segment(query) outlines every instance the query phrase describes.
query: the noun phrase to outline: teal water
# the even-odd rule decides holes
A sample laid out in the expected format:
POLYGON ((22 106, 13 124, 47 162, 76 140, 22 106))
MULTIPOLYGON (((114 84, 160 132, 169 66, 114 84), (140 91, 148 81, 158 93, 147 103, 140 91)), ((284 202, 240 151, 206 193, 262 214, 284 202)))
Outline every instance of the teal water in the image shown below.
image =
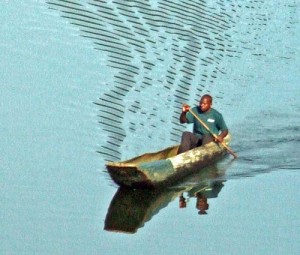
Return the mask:
POLYGON ((2 72, 0 79, 0 147, 1 151, 0 194, 0 254, 171 254, 175 252, 182 254, 299 254, 299 167, 300 134, 299 45, 299 1, 193 1, 146 1, 150 6, 144 6, 142 1, 127 1, 135 6, 127 7, 120 1, 81 1, 74 13, 74 1, 29 1, 2 1, 0 15, 2 21, 0 43, 0 65, 2 72), (194 176, 160 194, 146 194, 118 193, 118 186, 111 181, 104 167, 106 160, 130 157, 148 151, 156 150, 179 141, 179 135, 186 127, 178 125, 176 120, 182 101, 196 103, 200 95, 207 92, 215 97, 214 106, 222 112, 234 138, 231 146, 240 158, 232 162, 228 158, 202 175, 194 176), (122 227, 128 222, 133 219, 132 210, 147 213, 139 221, 134 233, 112 232, 104 229, 112 212, 113 201, 118 204, 126 201, 127 210, 120 206, 114 207, 121 213, 122 227), (209 208, 206 215, 198 215, 194 193, 207 187, 209 208), (116 44, 105 46, 98 44, 104 37, 119 40, 122 50, 131 49, 127 55, 116 50, 116 44), (112 34, 119 26, 130 27, 130 35, 121 32, 112 34), (187 200, 186 208, 178 208, 181 193, 187 200), (182 16, 182 10, 190 3, 190 15, 182 16), (152 19, 159 19, 150 23, 149 9, 162 11, 163 15, 151 11, 152 19), (87 24, 92 17, 99 34, 87 24), (86 18, 78 21, 78 17, 84 13, 86 18), (211 188, 215 182, 220 189, 211 188))

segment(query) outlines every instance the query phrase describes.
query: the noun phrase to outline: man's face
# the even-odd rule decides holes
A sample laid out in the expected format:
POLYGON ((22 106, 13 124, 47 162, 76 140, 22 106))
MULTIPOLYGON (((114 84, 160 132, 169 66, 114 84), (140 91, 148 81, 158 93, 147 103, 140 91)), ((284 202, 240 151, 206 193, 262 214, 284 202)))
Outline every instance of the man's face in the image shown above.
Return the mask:
POLYGON ((205 198, 199 198, 196 205, 197 209, 198 209, 202 211, 208 210, 208 206, 209 206, 207 202, 207 199, 205 198))
POLYGON ((199 106, 202 112, 206 112, 206 111, 210 110, 211 106, 211 100, 210 102, 209 98, 204 97, 203 99, 202 97, 199 103, 199 106))

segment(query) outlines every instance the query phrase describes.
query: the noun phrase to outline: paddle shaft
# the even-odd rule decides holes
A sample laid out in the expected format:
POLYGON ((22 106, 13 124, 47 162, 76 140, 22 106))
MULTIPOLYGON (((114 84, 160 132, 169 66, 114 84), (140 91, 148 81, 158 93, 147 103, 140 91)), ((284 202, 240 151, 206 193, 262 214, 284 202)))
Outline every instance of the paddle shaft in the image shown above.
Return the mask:
POLYGON ((234 158, 237 158, 237 155, 233 152, 229 146, 222 141, 220 141, 217 135, 213 133, 210 129, 206 124, 206 123, 199 118, 190 108, 189 111, 200 123, 200 124, 204 126, 215 139, 221 143, 234 158))

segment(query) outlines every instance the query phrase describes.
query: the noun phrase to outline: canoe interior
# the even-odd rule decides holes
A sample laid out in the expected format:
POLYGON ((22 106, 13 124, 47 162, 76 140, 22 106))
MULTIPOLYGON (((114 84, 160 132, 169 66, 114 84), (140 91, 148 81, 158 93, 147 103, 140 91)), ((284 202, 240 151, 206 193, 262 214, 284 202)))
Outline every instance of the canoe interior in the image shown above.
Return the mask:
POLYGON ((177 155, 177 150, 178 152, 179 145, 169 147, 163 150, 151 153, 147 153, 125 161, 117 162, 109 162, 105 165, 110 175, 114 182, 121 186, 125 186, 132 187, 130 186, 139 187, 153 187, 153 184, 145 174, 144 172, 140 170, 137 166, 143 163, 148 163, 163 160, 177 155))
POLYGON ((147 163, 160 160, 166 159, 177 155, 177 150, 178 152, 179 144, 175 146, 169 147, 163 150, 155 152, 150 153, 146 153, 128 160, 119 162, 109 162, 105 165, 108 167, 134 167, 142 163, 147 163))

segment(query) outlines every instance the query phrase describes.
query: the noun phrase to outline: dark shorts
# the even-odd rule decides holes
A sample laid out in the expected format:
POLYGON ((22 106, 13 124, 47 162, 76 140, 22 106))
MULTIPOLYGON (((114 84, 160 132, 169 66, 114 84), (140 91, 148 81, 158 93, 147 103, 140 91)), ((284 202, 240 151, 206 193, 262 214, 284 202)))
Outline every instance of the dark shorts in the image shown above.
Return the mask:
POLYGON ((204 135, 200 138, 194 134, 190 132, 187 131, 182 133, 181 143, 179 147, 178 154, 189 150, 194 148, 200 146, 204 145, 214 140, 212 136, 208 134, 206 135, 204 135))

